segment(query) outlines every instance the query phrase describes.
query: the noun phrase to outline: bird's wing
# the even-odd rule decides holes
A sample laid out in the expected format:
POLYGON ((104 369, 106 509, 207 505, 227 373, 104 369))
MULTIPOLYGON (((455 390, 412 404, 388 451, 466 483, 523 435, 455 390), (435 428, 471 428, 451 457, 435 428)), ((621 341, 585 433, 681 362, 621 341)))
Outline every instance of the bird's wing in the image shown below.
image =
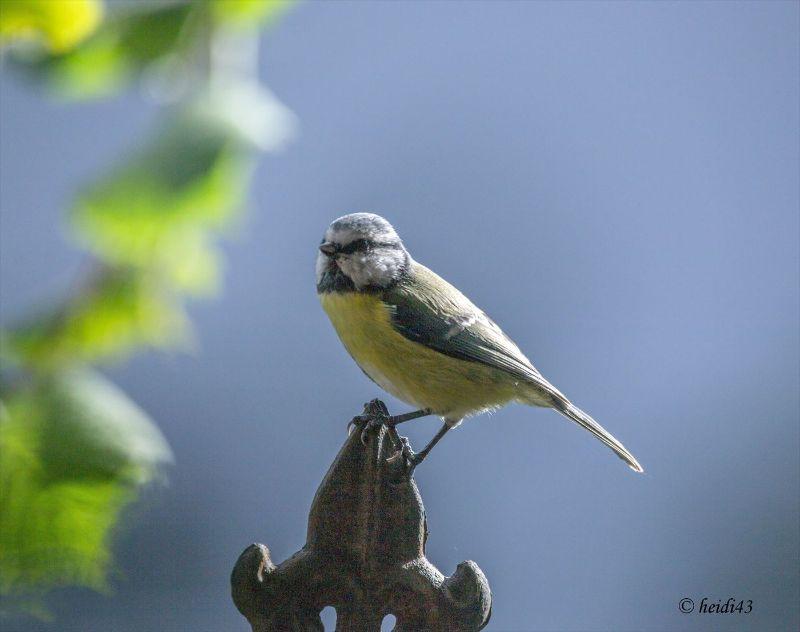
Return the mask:
POLYGON ((401 281, 391 289, 384 291, 382 298, 389 310, 394 328, 407 338, 442 353, 459 359, 481 363, 506 372, 537 388, 542 397, 526 402, 540 405, 551 406, 587 430, 609 447, 635 471, 642 472, 641 466, 627 449, 590 416, 575 406, 539 373, 511 339, 507 337, 495 323, 454 287, 420 264, 414 263, 413 282, 401 281))
POLYGON ((390 310, 393 327, 405 337, 451 357, 481 363, 506 372, 522 380, 536 385, 549 394, 565 399, 563 395, 544 378, 519 349, 515 343, 483 312, 458 290, 426 267, 414 262, 413 282, 403 281, 383 293, 382 299, 390 310))

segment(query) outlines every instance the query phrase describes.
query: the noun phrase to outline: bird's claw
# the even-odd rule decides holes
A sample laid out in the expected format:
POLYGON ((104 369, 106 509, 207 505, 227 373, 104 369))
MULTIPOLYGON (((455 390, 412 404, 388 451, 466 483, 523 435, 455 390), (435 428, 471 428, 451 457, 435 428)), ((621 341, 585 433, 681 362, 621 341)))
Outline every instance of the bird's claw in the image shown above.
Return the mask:
POLYGON ((361 427, 360 441, 366 447, 369 433, 385 425, 389 417, 388 410, 384 403, 378 399, 374 399, 364 404, 364 409, 362 414, 355 416, 347 425, 348 437, 354 427, 361 427))
POLYGON ((369 419, 366 415, 357 415, 350 420, 347 425, 347 432, 348 436, 351 434, 354 428, 359 427, 368 423, 369 419))
POLYGON ((414 452, 407 437, 397 436, 401 446, 392 456, 388 457, 387 462, 391 463, 401 458, 403 458, 406 467, 412 470, 424 459, 414 452))
POLYGON ((360 440, 362 444, 366 447, 370 432, 378 429, 384 425, 384 420, 379 418, 371 418, 366 421, 361 431, 360 440))

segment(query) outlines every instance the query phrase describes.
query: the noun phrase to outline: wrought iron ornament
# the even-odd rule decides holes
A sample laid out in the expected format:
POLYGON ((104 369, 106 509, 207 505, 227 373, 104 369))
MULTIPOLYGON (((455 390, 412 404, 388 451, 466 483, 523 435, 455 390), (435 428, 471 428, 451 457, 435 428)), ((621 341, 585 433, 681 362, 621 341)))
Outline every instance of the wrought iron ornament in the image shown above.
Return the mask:
MULTIPOLYGON (((276 567, 265 544, 252 544, 239 556, 231 576, 233 603, 250 623, 254 632, 301 631, 323 631, 320 613, 325 606, 333 606, 337 613, 337 631, 379 631, 384 617, 391 613, 397 618, 396 631, 478 631, 487 625, 491 614, 491 594, 488 581, 476 563, 468 561, 459 564, 454 574, 447 578, 425 558, 427 528, 422 500, 410 470, 401 458, 389 460, 403 445, 395 429, 382 425, 366 433, 352 432, 336 457, 316 493, 309 515, 306 546, 276 567)), ((388 414, 383 403, 375 399, 367 405, 361 418, 382 419, 388 414)))

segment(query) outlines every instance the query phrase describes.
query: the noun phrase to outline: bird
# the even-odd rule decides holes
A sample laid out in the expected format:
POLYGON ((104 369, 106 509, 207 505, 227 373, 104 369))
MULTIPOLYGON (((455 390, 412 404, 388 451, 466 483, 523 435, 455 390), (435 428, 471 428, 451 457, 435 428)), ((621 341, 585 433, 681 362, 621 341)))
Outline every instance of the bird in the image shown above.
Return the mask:
POLYGON ((393 226, 377 213, 356 212, 335 219, 324 233, 316 258, 316 288, 321 304, 343 345, 364 373, 385 391, 418 410, 385 419, 388 426, 435 414, 444 424, 424 449, 415 454, 406 441, 402 448, 411 468, 422 462, 441 438, 468 417, 495 410, 512 402, 554 409, 592 434, 636 472, 644 472, 640 464, 624 446, 589 415, 576 406, 541 374, 501 328, 454 286, 412 258, 393 226))

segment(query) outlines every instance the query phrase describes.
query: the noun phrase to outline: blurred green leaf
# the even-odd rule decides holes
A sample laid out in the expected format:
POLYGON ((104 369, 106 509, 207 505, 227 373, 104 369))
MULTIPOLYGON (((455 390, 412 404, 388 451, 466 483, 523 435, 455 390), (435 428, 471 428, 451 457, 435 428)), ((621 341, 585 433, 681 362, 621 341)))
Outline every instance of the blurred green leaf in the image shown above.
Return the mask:
POLYGON ((72 48, 94 31, 102 19, 103 13, 103 4, 98 0, 3 0, 0 4, 0 45, 16 42, 30 42, 42 45, 54 53, 62 53, 72 48))
POLYGON ((71 362, 89 362, 122 356, 138 345, 161 347, 188 342, 190 330, 188 320, 180 304, 163 288, 158 280, 129 269, 103 269, 82 291, 61 308, 32 319, 6 333, 3 340, 3 354, 23 364, 40 368, 50 368, 71 362))
POLYGON ((108 262, 155 269, 185 292, 201 292, 213 289, 218 275, 216 253, 209 244, 207 231, 221 228, 241 206, 251 170, 251 156, 244 149, 240 138, 230 127, 210 118, 184 115, 164 127, 151 144, 80 196, 73 215, 73 224, 79 239, 98 257, 108 262))
POLYGON ((23 50, 17 52, 16 61, 33 74, 42 77, 62 96, 70 98, 82 98, 104 96, 115 91, 152 63, 170 54, 180 54, 183 50, 182 45, 191 46, 191 38, 182 39, 188 29, 189 19, 195 9, 193 3, 183 3, 122 12, 108 19, 94 35, 75 48, 59 54, 42 54, 23 50))
POLYGON ((287 8, 293 4, 294 0, 212 0, 212 6, 214 14, 217 19, 237 26, 256 27, 268 25, 282 15, 287 8))
POLYGON ((44 592, 60 586, 79 585, 105 590, 112 561, 108 540, 124 509, 172 456, 156 426, 121 392, 98 375, 75 368, 125 355, 140 346, 163 347, 189 342, 191 331, 183 306, 184 295, 212 292, 219 283, 221 258, 214 241, 240 210, 253 168, 254 150, 278 150, 294 132, 295 116, 257 81, 258 33, 241 31, 271 23, 291 4, 290 0, 189 0, 182 2, 128 4, 98 27, 101 6, 97 0, 0 0, 0 41, 34 37, 45 45, 13 46, 12 57, 17 64, 67 97, 80 98, 107 95, 142 75, 149 92, 177 108, 146 145, 81 194, 72 212, 72 227, 78 239, 99 259, 93 273, 63 304, 0 335, 0 351, 6 367, 14 366, 15 389, 2 393, 8 406, 0 406, 0 594, 41 617, 44 592))
POLYGON ((165 282, 175 288, 194 295, 209 295, 217 292, 221 283, 221 272, 223 265, 223 259, 217 248, 210 240, 206 231, 199 230, 193 231, 188 228, 178 234, 169 247, 158 249, 156 263, 165 282))
MULTIPOLYGON (((195 72, 198 58, 208 54, 203 42, 214 22, 240 28, 257 28, 272 24, 292 4, 293 0, 197 0, 189 2, 170 3, 117 11, 104 22, 92 36, 79 43, 80 37, 67 46, 51 46, 49 50, 25 48, 15 51, 14 58, 18 65, 32 75, 42 79, 62 97, 72 99, 94 98, 111 95, 146 70, 159 65, 170 70, 161 85, 169 90, 195 72)), ((3 8, 6 2, 61 7, 59 18, 62 22, 71 14, 65 8, 75 6, 74 14, 83 0, 3 0, 3 8)), ((80 18, 75 18, 75 29, 80 23, 80 18)), ((84 36, 94 29, 99 18, 84 36)), ((84 0, 90 5, 98 3, 84 0)))
POLYGON ((140 487, 158 476, 162 466, 171 461, 171 453, 161 433, 145 414, 118 389, 98 374, 74 370, 52 375, 33 386, 24 387, 4 394, 7 406, 0 412, 0 594, 14 598, 41 597, 45 591, 59 586, 79 585, 104 590, 111 561, 110 536, 122 510, 135 498, 140 487))

